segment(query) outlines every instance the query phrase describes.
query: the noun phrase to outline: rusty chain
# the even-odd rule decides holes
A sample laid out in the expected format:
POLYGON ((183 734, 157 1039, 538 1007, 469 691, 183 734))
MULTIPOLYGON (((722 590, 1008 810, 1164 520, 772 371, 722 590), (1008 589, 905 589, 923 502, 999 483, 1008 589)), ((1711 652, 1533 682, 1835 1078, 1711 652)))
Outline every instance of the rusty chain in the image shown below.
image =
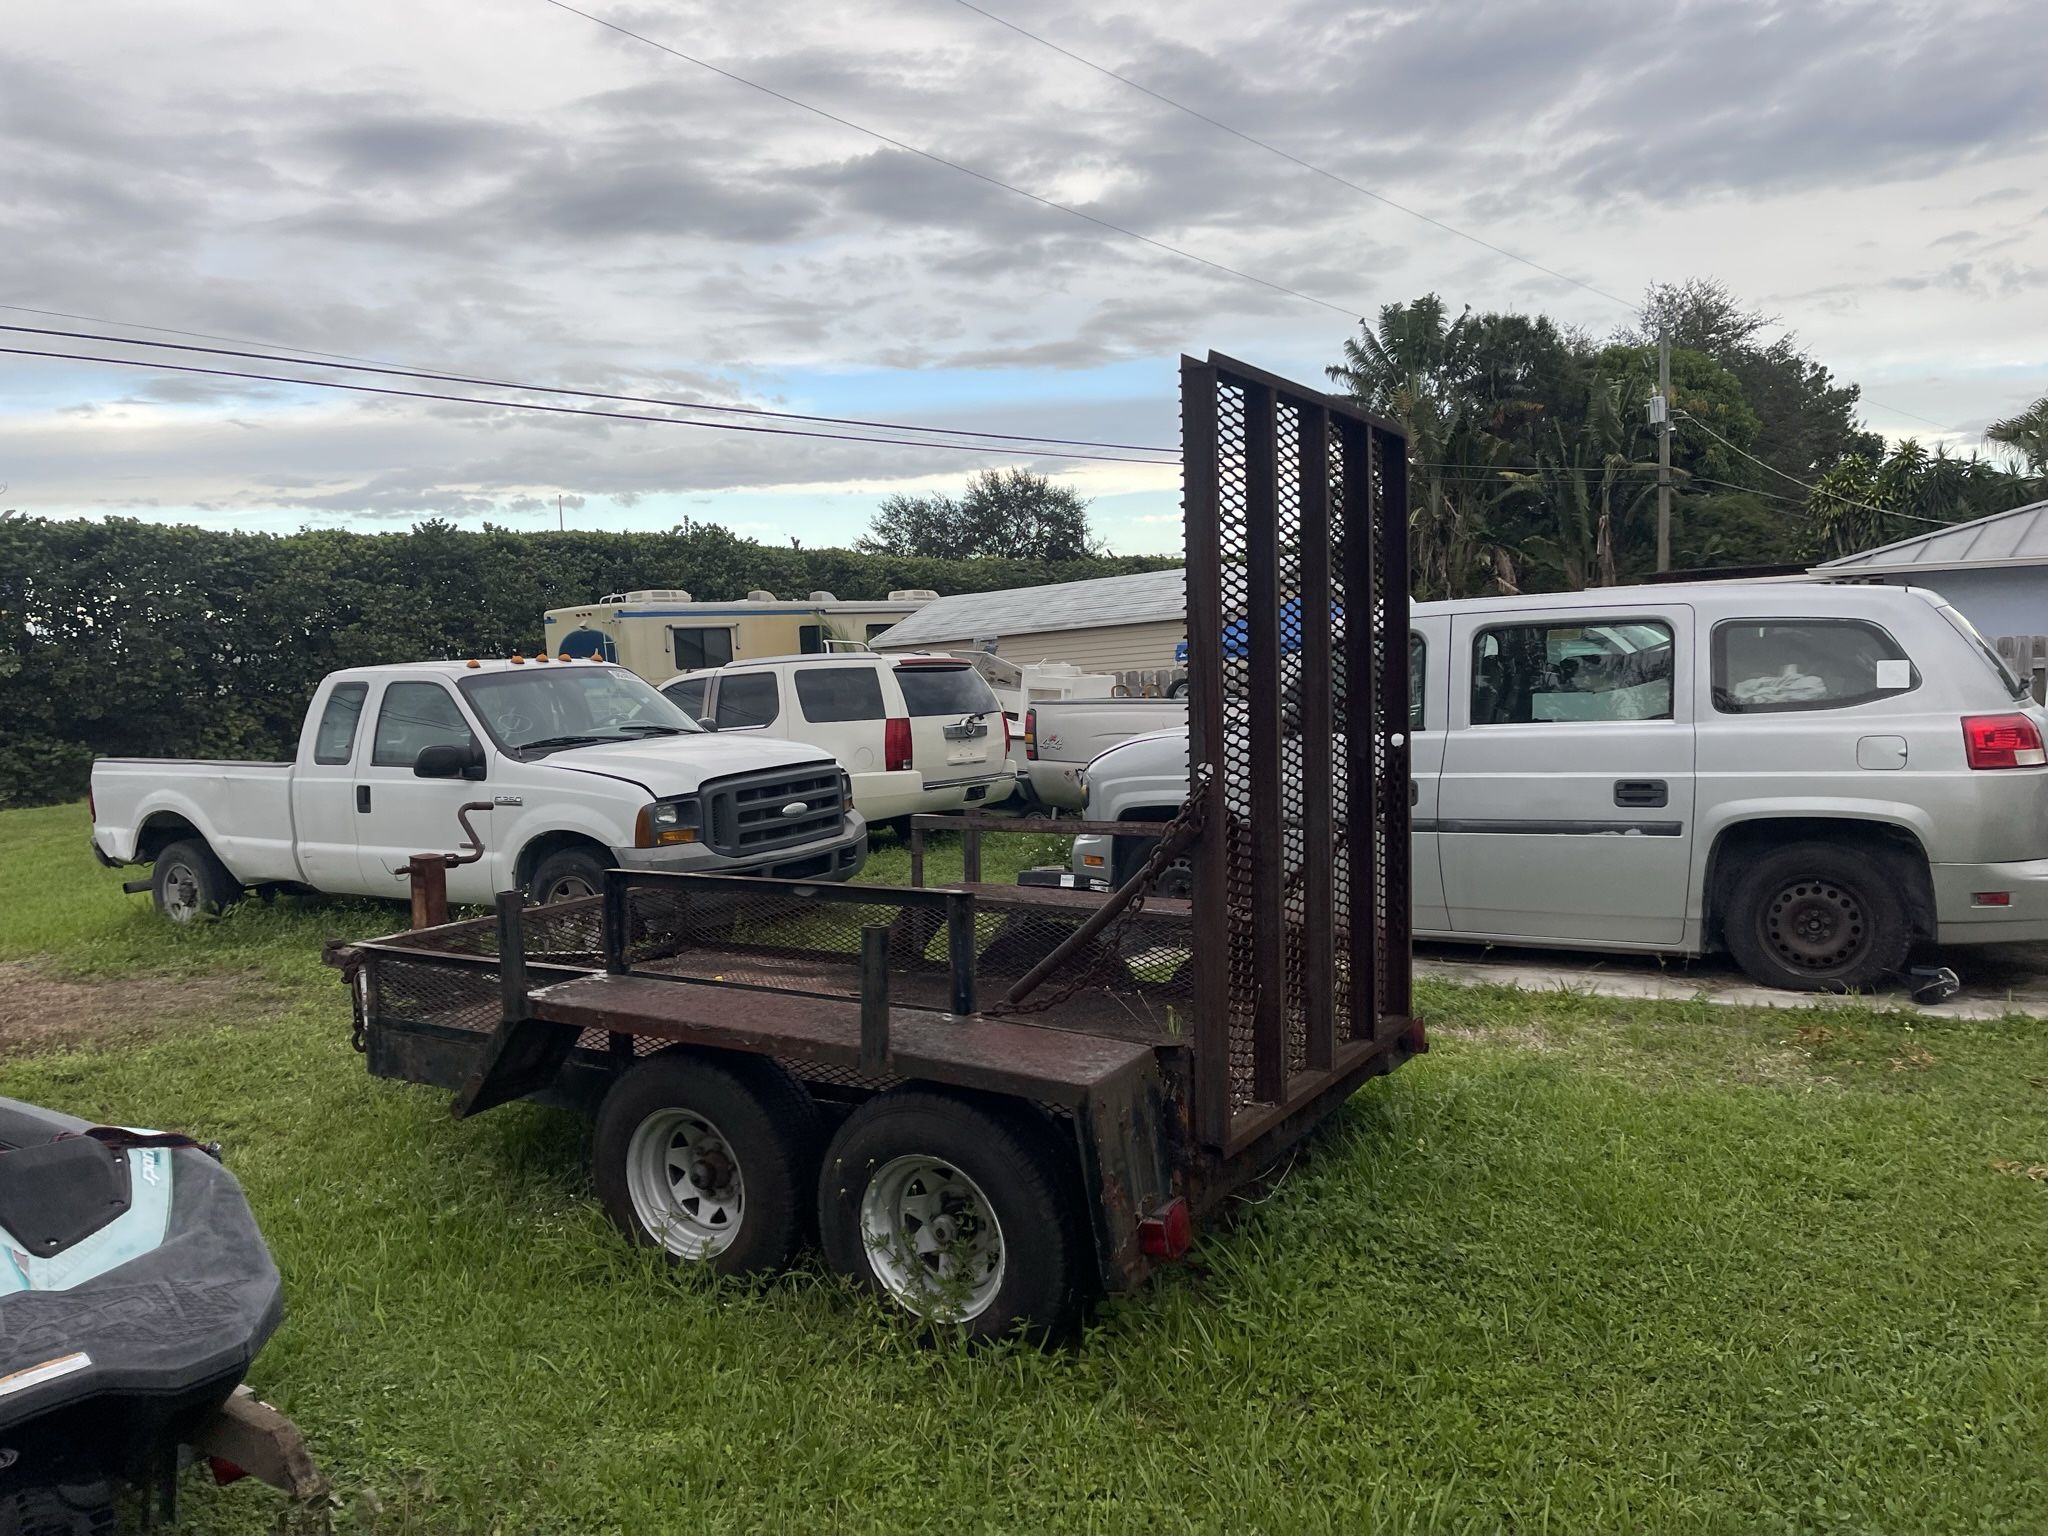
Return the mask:
MULTIPOLYGON (((1174 861, 1188 856, 1198 842, 1206 812, 1208 782, 1205 777, 1172 820, 1164 824, 1146 862, 1131 879, 1141 883, 1137 895, 1093 940, 1095 955, 1112 950, 1126 928, 1140 915, 1157 882, 1174 861), (1166 855, 1176 836, 1183 832, 1194 834, 1187 846, 1168 859, 1166 855)), ((1059 1006, 1098 980, 1099 960, 1077 967, 1068 982, 1053 989, 1042 988, 1020 1002, 999 1001, 981 1010, 986 1017, 1021 1016, 1042 1013, 1059 1006)))

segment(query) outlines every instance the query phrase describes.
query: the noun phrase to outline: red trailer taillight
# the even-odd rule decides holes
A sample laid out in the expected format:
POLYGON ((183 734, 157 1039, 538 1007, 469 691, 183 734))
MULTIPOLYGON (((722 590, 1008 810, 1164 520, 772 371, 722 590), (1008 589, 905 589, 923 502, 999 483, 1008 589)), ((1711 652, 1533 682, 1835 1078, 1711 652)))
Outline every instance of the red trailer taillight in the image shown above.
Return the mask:
POLYGON ((1968 765, 1971 769, 1986 770, 2041 766, 2048 762, 2048 751, 2044 751, 2042 735, 2032 718, 2023 713, 1964 717, 1962 723, 1968 765))
POLYGON ((1186 1199, 1176 1197, 1139 1222, 1140 1250, 1148 1257, 1177 1260, 1187 1252, 1192 1243, 1192 1221, 1186 1199))
POLYGON ((885 721, 885 771, 903 771, 913 768, 913 752, 910 720, 906 717, 891 717, 885 721))

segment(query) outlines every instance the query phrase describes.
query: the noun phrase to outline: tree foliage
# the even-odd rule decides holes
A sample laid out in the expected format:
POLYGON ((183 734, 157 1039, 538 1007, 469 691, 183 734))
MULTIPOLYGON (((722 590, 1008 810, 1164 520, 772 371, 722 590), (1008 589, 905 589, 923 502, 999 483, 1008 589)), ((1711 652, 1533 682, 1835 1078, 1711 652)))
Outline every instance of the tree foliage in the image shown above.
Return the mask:
POLYGON ((956 560, 990 557, 1021 560, 1066 561, 1096 558, 1101 551, 1088 530, 1087 501, 1071 488, 1021 469, 983 471, 972 476, 963 494, 892 495, 883 502, 866 536, 856 541, 856 549, 865 553, 956 560))
POLYGON ((286 536, 218 532, 120 519, 93 522, 0 518, 0 804, 44 802, 78 795, 94 755, 291 756, 305 704, 324 673, 345 666, 534 649, 544 611, 633 587, 673 585, 709 600, 736 599, 756 587, 787 594, 827 589, 842 599, 878 599, 903 586, 970 592, 1157 569, 1176 562, 1154 559, 952 561, 763 546, 718 526, 695 524, 660 533, 463 531, 437 520, 388 536, 314 530, 286 536))
MULTIPOLYGON (((1409 432, 1412 561, 1418 598, 1603 585, 1639 579, 1655 569, 1657 436, 1646 411, 1656 384, 1658 335, 1671 340, 1674 562, 1681 566, 1795 563, 1896 533, 1906 512, 1947 520, 1999 510, 2025 501, 2031 482, 1983 461, 1939 456, 1924 476, 1856 420, 1857 386, 1840 383, 1769 316, 1746 308, 1716 281, 1653 286, 1638 321, 1606 342, 1560 328, 1546 317, 1451 310, 1437 294, 1386 306, 1345 345, 1329 377, 1368 408, 1399 420, 1409 432), (1897 498, 1859 514, 1848 505, 1865 491, 1897 498)), ((2048 404, 1994 427, 1994 439, 2021 458, 2048 453, 2048 404)), ((2048 480, 2048 466, 2035 464, 2033 483, 2048 480)))

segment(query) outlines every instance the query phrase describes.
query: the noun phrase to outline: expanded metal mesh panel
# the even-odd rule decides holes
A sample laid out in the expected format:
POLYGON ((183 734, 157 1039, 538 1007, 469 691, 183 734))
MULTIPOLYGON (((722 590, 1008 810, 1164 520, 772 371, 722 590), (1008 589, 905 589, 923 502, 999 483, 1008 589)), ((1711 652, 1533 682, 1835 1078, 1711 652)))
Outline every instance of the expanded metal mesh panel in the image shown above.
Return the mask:
POLYGON ((372 964, 375 1015, 380 1022, 433 1025, 483 1031, 494 1029, 502 1015, 498 980, 493 971, 435 963, 429 958, 412 959, 387 951, 376 956, 372 964))
POLYGON ((1381 1039, 1381 1021, 1407 1013, 1408 931, 1405 446, 1398 432, 1323 396, 1212 357, 1209 364, 1183 363, 1191 674, 1191 760, 1202 805, 1195 908, 1202 960, 1198 1117, 1206 1139, 1227 1141, 1227 1123, 1250 1106, 1305 1101, 1344 1041, 1381 1039))
MULTIPOLYGON (((602 903, 595 895, 522 910, 525 954, 529 962, 601 966, 603 950, 602 903)), ((404 932, 381 941, 385 945, 438 953, 495 956, 499 953, 496 918, 486 917, 404 932)))

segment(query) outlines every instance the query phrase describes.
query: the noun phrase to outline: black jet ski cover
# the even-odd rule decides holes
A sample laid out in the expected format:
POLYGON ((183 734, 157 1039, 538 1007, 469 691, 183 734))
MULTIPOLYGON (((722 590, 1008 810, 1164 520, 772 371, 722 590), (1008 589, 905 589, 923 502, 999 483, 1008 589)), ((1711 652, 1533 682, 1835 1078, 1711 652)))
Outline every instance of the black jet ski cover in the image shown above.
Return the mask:
POLYGON ((197 1146, 149 1144, 149 1136, 93 1139, 91 1123, 0 1097, 0 1450, 14 1451, 17 1475, 35 1475, 34 1461, 87 1459, 114 1473, 216 1407, 240 1381, 282 1317, 281 1280, 235 1177, 197 1146))

